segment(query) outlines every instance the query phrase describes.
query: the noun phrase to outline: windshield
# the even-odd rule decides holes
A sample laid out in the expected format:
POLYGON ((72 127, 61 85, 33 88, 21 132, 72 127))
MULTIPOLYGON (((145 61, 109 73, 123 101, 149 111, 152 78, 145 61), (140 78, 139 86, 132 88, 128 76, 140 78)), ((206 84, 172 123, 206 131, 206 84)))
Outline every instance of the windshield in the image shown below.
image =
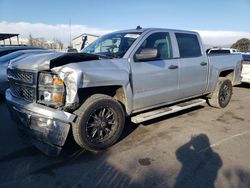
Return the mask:
POLYGON ((136 32, 132 33, 116 33, 105 35, 101 37, 85 48, 80 52, 86 53, 101 55, 112 58, 122 58, 127 51, 133 43, 140 35, 142 33, 136 32))

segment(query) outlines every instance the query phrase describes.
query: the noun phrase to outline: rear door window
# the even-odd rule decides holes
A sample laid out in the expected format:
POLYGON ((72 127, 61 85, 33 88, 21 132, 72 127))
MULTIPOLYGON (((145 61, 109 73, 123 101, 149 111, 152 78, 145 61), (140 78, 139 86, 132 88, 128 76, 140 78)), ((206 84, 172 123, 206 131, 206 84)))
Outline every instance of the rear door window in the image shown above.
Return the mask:
POLYGON ((192 34, 180 33, 175 33, 176 38, 177 40, 180 56, 182 58, 198 57, 201 56, 201 50, 200 46, 199 41, 196 35, 192 34))

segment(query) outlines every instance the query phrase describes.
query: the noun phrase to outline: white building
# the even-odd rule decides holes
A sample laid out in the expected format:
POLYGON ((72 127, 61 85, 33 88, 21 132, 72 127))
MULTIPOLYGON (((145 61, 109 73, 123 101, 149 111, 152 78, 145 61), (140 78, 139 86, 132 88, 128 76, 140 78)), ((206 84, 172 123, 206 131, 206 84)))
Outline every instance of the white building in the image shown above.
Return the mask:
POLYGON ((72 42, 73 48, 78 49, 76 50, 80 51, 84 40, 85 42, 86 40, 84 47, 88 46, 91 43, 96 40, 99 36, 91 34, 85 33, 84 33, 80 35, 74 38, 73 38, 72 42))

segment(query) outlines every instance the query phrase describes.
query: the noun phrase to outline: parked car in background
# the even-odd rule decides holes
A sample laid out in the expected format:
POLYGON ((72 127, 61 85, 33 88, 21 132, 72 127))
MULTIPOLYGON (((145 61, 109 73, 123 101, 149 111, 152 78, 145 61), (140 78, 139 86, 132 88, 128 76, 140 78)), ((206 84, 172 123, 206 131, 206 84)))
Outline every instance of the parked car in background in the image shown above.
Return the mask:
POLYGON ((31 46, 21 45, 13 45, 11 46, 1 46, 0 49, 0 57, 16 51, 23 50, 46 50, 43 48, 35 47, 31 46))
POLYGON ((206 53, 211 55, 222 54, 232 54, 237 53, 237 54, 241 53, 236 49, 230 48, 212 48, 210 49, 209 49, 205 52, 208 52, 206 53))
POLYGON ((122 133, 125 123, 125 117, 131 117, 131 122, 138 123, 199 105, 208 101, 212 107, 223 108, 229 104, 232 94, 232 85, 240 84, 241 63, 242 55, 221 54, 216 56, 208 56, 205 52, 198 32, 151 28, 145 29, 138 29, 119 31, 102 36, 79 53, 57 53, 34 55, 11 62, 7 71, 11 88, 6 90, 5 95, 12 117, 19 122, 23 130, 33 138, 32 143, 41 150, 50 155, 55 155, 59 154, 71 128, 76 143, 83 148, 93 151, 98 151, 108 148, 118 140, 122 133))
POLYGON ((250 53, 242 53, 243 60, 246 61, 250 61, 250 53))
POLYGON ((243 59, 242 64, 242 72, 241 74, 242 78, 242 82, 245 83, 250 83, 250 53, 243 53, 242 55, 243 59))
POLYGON ((53 51, 43 50, 20 50, 8 54, 1 57, 0 58, 0 94, 4 94, 5 90, 9 87, 7 75, 7 68, 10 61, 14 59, 19 59, 27 57, 28 55, 35 54, 48 53, 53 51))

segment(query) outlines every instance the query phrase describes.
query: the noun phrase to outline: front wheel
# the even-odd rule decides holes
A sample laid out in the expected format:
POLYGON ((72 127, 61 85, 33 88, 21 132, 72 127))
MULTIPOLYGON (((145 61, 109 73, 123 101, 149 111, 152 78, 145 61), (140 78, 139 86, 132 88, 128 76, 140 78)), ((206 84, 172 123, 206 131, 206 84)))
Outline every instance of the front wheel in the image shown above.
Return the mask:
POLYGON ((87 99, 75 113, 79 116, 76 121, 72 126, 73 134, 75 140, 79 146, 86 149, 94 151, 104 150, 112 145, 118 140, 122 133, 124 126, 125 120, 125 116, 124 111, 120 103, 111 97, 106 95, 100 94, 95 94, 87 99))
POLYGON ((218 108, 225 108, 229 103, 231 99, 232 95, 232 84, 230 80, 226 78, 220 77, 217 84, 215 89, 213 93, 212 94, 211 98, 208 99, 208 101, 209 105, 218 108))

